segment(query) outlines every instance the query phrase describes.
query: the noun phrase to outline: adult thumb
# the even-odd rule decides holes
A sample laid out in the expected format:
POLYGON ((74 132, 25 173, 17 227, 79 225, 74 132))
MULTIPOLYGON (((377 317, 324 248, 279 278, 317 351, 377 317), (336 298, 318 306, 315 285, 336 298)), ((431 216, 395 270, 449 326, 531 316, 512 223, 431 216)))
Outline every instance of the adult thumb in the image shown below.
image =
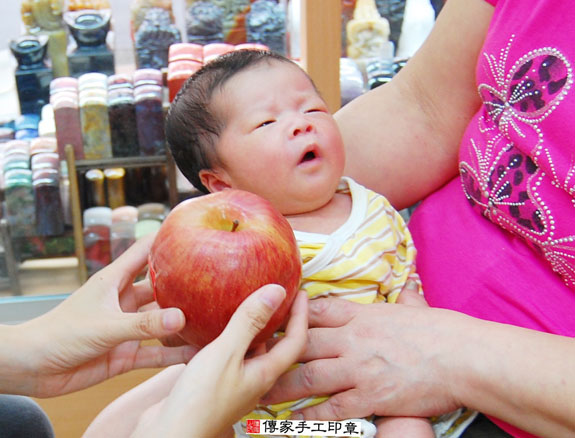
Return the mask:
POLYGON ((125 315, 121 322, 117 327, 115 335, 120 342, 131 340, 141 340, 159 338, 175 334, 184 328, 185 324, 185 317, 182 311, 176 308, 169 308, 165 309, 157 309, 125 315))
POLYGON ((246 298, 236 310, 222 334, 224 338, 233 338, 239 350, 243 349, 247 350, 254 339, 267 324, 275 312, 280 306, 286 296, 285 288, 275 284, 270 284, 264 286, 256 291, 246 298))

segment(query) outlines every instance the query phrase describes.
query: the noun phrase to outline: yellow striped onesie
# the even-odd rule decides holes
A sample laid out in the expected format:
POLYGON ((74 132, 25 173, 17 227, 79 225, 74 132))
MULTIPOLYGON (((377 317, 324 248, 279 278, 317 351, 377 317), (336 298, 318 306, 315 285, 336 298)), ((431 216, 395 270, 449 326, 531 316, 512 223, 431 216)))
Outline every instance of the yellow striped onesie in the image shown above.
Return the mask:
MULTIPOLYGON (((337 297, 364 304, 386 301, 395 302, 399 293, 408 279, 417 280, 422 294, 420 279, 415 270, 416 250, 410 233, 402 217, 384 197, 360 185, 351 179, 343 177, 338 189, 338 193, 348 193, 352 198, 352 208, 349 219, 331 235, 294 231, 299 246, 303 264, 301 289, 306 290, 310 299, 325 297, 337 297)), ((324 402, 328 397, 312 397, 270 406, 259 406, 234 427, 236 438, 251 437, 265 437, 262 435, 248 435, 244 433, 246 419, 287 419, 293 411, 324 402)), ((462 408, 432 419, 433 428, 437 438, 458 438, 475 417, 477 412, 462 408)), ((283 436, 291 438, 292 434, 283 436)))
POLYGON ((384 197, 360 185, 348 178, 343 178, 338 190, 339 193, 348 193, 352 198, 352 208, 349 218, 340 228, 330 235, 310 233, 295 231, 302 258, 302 289, 306 290, 310 299, 330 296, 366 304, 381 301, 394 302, 409 277, 419 281, 419 277, 415 272, 415 260, 416 252, 411 236, 403 219, 384 197))
MULTIPOLYGON (((402 218, 384 197, 360 185, 351 179, 343 177, 337 192, 349 194, 352 198, 352 208, 349 218, 340 228, 330 235, 294 231, 301 253, 303 266, 301 288, 306 290, 310 299, 325 297, 337 297, 364 304, 380 301, 394 302, 409 277, 419 281, 419 277, 415 272, 415 248, 410 234, 402 218)), ((269 406, 260 406, 241 421, 245 425, 245 419, 286 419, 293 411, 325 401, 327 397, 315 397, 269 406)), ((261 437, 263 435, 245 435, 236 427, 236 437, 254 436, 261 437)))

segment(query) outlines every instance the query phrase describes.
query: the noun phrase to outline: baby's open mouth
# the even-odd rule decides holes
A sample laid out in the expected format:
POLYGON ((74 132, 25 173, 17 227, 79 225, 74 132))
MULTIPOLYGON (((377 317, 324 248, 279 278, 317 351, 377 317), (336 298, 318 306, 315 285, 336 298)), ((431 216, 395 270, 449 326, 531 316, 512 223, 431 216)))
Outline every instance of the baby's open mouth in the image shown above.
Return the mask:
POLYGON ((316 157, 316 153, 313 151, 309 151, 305 153, 300 162, 303 163, 305 162, 314 160, 316 157))

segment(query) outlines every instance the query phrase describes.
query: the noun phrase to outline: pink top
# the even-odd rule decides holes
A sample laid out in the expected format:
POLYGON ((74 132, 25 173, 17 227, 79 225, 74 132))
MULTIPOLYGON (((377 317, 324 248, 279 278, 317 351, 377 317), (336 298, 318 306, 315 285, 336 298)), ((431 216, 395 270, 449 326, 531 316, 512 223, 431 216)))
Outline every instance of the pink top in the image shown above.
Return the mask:
MULTIPOLYGON (((485 0, 495 5, 494 17, 476 69, 478 91, 484 104, 469 124, 460 147, 460 176, 429 197, 414 213, 410 226, 418 251, 418 268, 430 306, 454 309, 484 319, 508 323, 571 337, 575 337, 575 122, 575 98, 573 88, 573 64, 575 56, 575 7, 564 0, 485 0)), ((493 418, 500 427, 517 437, 532 436, 493 418)))

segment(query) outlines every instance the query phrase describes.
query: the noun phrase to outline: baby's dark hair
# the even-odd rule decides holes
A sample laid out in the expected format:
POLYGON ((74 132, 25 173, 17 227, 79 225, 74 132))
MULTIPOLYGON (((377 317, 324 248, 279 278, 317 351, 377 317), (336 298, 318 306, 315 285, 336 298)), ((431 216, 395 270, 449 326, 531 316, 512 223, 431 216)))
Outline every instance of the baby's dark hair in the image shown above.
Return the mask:
POLYGON ((210 169, 217 164, 218 157, 215 152, 216 143, 224 128, 224 121, 215 112, 211 105, 214 91, 222 88, 226 82, 238 73, 263 62, 279 61, 294 64, 290 59, 271 51, 244 49, 227 53, 212 60, 191 76, 184 84, 171 104, 165 122, 166 138, 172 154, 177 165, 187 179, 199 190, 208 194, 207 188, 200 181, 199 172, 203 169, 210 169))

